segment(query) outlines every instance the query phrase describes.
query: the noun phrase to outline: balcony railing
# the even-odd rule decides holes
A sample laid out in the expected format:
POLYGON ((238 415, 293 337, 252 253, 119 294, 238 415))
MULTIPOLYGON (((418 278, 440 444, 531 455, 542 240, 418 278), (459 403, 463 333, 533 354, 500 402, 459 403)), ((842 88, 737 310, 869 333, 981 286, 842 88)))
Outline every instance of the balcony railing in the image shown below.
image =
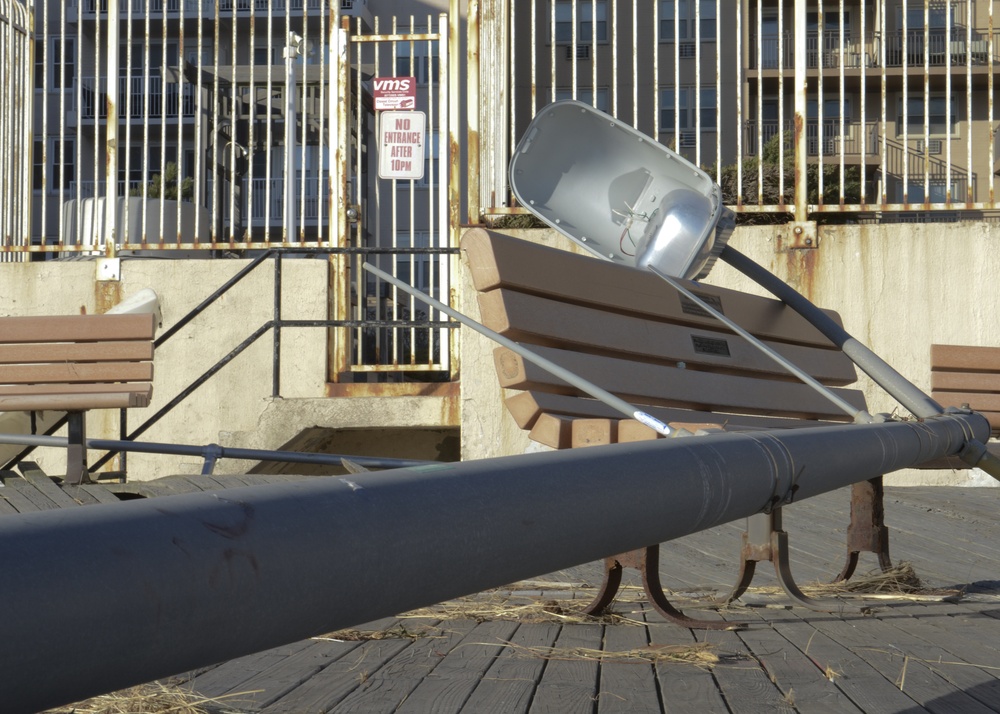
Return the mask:
MULTIPOLYGON (((825 119, 822 123, 823 130, 821 135, 819 121, 809 120, 806 127, 808 154, 812 156, 838 156, 842 153, 849 156, 859 156, 865 148, 862 130, 858 122, 845 121, 842 135, 840 119, 825 119)), ((780 131, 784 131, 783 148, 786 156, 791 157, 793 149, 792 144, 792 122, 764 121, 759 123, 751 119, 744 125, 744 149, 747 156, 755 156, 759 154, 763 146, 773 139, 780 131)))
MULTIPOLYGON (((878 32, 866 33, 863 41, 857 34, 845 30, 842 47, 840 31, 825 31, 821 40, 818 32, 809 32, 807 39, 807 66, 811 69, 838 69, 842 66, 846 69, 855 69, 863 66, 873 68, 882 66, 883 38, 886 67, 922 67, 926 64, 932 67, 975 65, 986 65, 989 60, 989 31, 973 29, 971 42, 965 28, 954 28, 950 35, 943 29, 931 29, 926 37, 922 29, 888 31, 884 37, 878 32)), ((794 66, 794 35, 790 32, 783 32, 779 40, 778 34, 752 35, 750 49, 750 69, 781 69, 791 70, 794 66)), ((1000 31, 994 31, 994 62, 1000 61, 1000 31)))
MULTIPOLYGON (((152 16, 173 15, 179 16, 182 10, 185 16, 192 17, 200 15, 206 18, 214 17, 217 3, 219 12, 229 14, 235 12, 248 14, 252 11, 259 14, 276 13, 284 13, 286 9, 286 0, 217 0, 177 0, 125 0, 119 4, 119 14, 125 18, 129 13, 136 18, 143 18, 147 12, 152 16)), ((85 17, 94 17, 99 14, 106 15, 108 11, 108 0, 69 0, 66 7, 71 11, 79 9, 85 17)), ((288 10, 294 13, 300 13, 304 10, 311 12, 325 11, 326 5, 323 0, 288 0, 288 10)))
MULTIPOLYGON (((196 88, 190 84, 180 85, 174 82, 165 82, 157 70, 148 77, 142 76, 120 77, 118 81, 119 119, 124 120, 128 117, 139 120, 148 112, 149 118, 158 120, 165 115, 168 120, 194 117, 196 112, 196 88)), ((81 118, 85 120, 107 119, 107 77, 82 77, 81 82, 81 118)))

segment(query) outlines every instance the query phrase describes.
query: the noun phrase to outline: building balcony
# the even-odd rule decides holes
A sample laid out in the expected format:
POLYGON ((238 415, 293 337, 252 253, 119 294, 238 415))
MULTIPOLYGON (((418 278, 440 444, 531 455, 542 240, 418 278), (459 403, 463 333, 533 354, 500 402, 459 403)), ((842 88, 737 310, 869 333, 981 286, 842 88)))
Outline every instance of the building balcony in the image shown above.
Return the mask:
MULTIPOLYGON (((971 42, 965 28, 954 28, 950 35, 943 29, 933 29, 925 36, 924 29, 887 32, 884 37, 879 32, 869 33, 863 38, 846 30, 842 39, 839 31, 825 31, 821 38, 818 32, 809 32, 806 49, 808 69, 853 69, 881 67, 883 62, 887 68, 904 67, 922 68, 926 64, 932 67, 964 67, 968 62, 979 67, 989 63, 989 34, 987 30, 973 30, 971 42)), ((780 35, 750 36, 749 70, 794 70, 794 37, 792 32, 785 32, 780 35)), ((1000 31, 994 31, 993 63, 1000 63, 1000 31)))
MULTIPOLYGON (((197 106, 196 97, 197 88, 193 85, 167 81, 157 72, 148 76, 118 77, 118 121, 142 121, 145 115, 151 120, 159 121, 164 118, 168 121, 194 118, 197 106)), ((107 119, 107 77, 81 77, 81 103, 79 117, 85 123, 107 119)))
MULTIPOLYGON (((267 17, 269 12, 273 15, 284 15, 286 8, 294 16, 300 16, 305 12, 315 14, 326 11, 326 3, 320 0, 119 0, 119 16, 126 19, 130 14, 133 19, 143 20, 147 13, 152 17, 180 18, 182 14, 186 18, 214 18, 217 4, 219 13, 229 17, 233 15, 250 17, 251 13, 267 17)), ((66 5, 69 19, 95 19, 99 16, 106 17, 108 12, 108 0, 67 0, 66 5)))

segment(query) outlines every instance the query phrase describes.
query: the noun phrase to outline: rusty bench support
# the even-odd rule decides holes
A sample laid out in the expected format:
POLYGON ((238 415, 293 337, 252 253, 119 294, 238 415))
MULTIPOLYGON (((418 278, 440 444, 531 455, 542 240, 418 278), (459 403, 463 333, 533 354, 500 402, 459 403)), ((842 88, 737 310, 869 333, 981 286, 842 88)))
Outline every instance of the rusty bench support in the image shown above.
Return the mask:
POLYGON ((871 552, 877 556, 880 568, 885 573, 892 568, 889 552, 889 533, 884 521, 883 483, 882 476, 874 479, 853 484, 851 490, 850 521, 847 532, 847 560, 840 574, 835 578, 834 582, 840 582, 848 579, 854 574, 861 552, 871 552))
POLYGON ((696 619, 686 615, 670 603, 663 590, 659 575, 659 544, 604 558, 604 579, 594 600, 582 610, 585 614, 597 616, 605 612, 614 601, 620 589, 624 568, 631 568, 638 570, 641 575, 644 591, 651 604, 665 619, 680 626, 697 629, 707 629, 730 630, 741 628, 745 624, 724 621, 696 619))

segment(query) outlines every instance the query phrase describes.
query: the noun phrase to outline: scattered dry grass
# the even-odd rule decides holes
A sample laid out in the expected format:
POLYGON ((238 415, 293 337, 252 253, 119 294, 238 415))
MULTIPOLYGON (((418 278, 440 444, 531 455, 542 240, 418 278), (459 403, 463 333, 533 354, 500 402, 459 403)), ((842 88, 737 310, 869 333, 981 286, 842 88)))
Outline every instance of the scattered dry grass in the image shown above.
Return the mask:
MULTIPOLYGON (((469 619, 477 622, 498 621, 514 621, 526 623, 593 623, 609 625, 645 625, 642 621, 631 618, 619 611, 609 610, 599 616, 592 616, 581 612, 590 599, 562 599, 513 597, 506 593, 485 598, 481 595, 457 599, 404 614, 402 618, 414 618, 469 619)), ((639 600, 618 599, 615 603, 620 610, 638 610, 639 600)))
MULTIPOLYGON (((895 598, 908 596, 941 598, 952 597, 962 594, 959 590, 939 589, 931 589, 924 586, 910 563, 902 562, 885 572, 875 570, 843 582, 806 584, 799 586, 804 593, 812 597, 834 597, 847 595, 880 596, 895 598)), ((750 592, 765 593, 782 593, 781 589, 776 586, 750 588, 750 592)))
POLYGON ((210 714, 226 710, 225 698, 231 700, 252 693, 250 692, 228 695, 224 698, 210 699, 195 694, 179 685, 169 683, 156 682, 128 688, 120 691, 102 695, 74 704, 47 711, 46 714, 210 714))

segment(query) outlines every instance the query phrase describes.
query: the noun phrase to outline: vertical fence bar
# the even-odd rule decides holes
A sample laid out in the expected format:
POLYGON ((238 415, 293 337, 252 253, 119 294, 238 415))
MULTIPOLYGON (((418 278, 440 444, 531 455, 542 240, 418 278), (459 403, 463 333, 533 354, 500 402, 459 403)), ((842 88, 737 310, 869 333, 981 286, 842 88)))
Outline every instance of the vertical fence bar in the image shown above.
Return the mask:
MULTIPOLYGON (((778 19, 777 55, 778 59, 778 118, 777 135, 779 160, 778 165, 779 180, 778 185, 778 204, 784 204, 785 188, 785 115, 784 87, 785 65, 785 53, 784 8, 779 8, 778 19)), ((759 140, 761 144, 759 155, 763 156, 763 135, 759 140)))
MULTIPOLYGON (((756 140, 757 168, 757 207, 764 206, 763 148, 763 137, 764 133, 763 116, 763 50, 764 45, 762 0, 757 0, 757 37, 756 46, 758 59, 756 92, 757 96, 756 117, 757 127, 756 140)), ((781 13, 779 8, 779 18, 781 13)), ((779 58, 780 63, 783 58, 779 58)))
MULTIPOLYGON (((846 101, 844 64, 845 66, 845 23, 844 0, 839 1, 839 72, 840 104, 841 110, 839 114, 839 168, 840 176, 839 205, 842 211, 845 204, 845 156, 846 146, 845 121, 845 113, 846 101)), ((860 12, 864 12, 863 5, 860 12)))
POLYGON ((806 132, 807 96, 806 44, 807 13, 804 0, 797 0, 794 4, 794 139, 795 192, 795 221, 805 222, 808 217, 808 192, 807 175, 808 149, 806 132))
MULTIPOLYGON (((824 110, 824 42, 825 32, 823 0, 817 0, 817 25, 816 62, 818 71, 817 84, 817 97, 816 101, 817 109, 816 125, 817 139, 817 178, 818 182, 817 197, 817 204, 822 208, 824 201, 824 110)), ((809 121, 807 103, 806 126, 809 121)), ((807 172, 808 168, 804 163, 802 169, 807 172)))
POLYGON ((866 204, 867 164, 868 143, 867 128, 866 97, 867 93, 866 72, 868 61, 868 46, 866 32, 866 14, 869 7, 861 3, 860 8, 859 52, 860 56, 860 116, 859 125, 860 173, 860 204, 863 210, 866 204))
MULTIPOLYGON (((930 43, 931 39, 930 32, 930 0, 924 0, 924 25, 923 29, 924 45, 923 49, 924 65, 923 104, 923 186, 924 208, 929 209, 931 203, 930 168, 930 155, 929 151, 930 133, 929 129, 930 109, 930 58, 931 50, 930 43)), ((947 101, 950 102, 950 96, 947 101)))
MULTIPOLYGON (((116 233, 118 184, 117 177, 118 149, 119 71, 119 43, 120 39, 119 0, 107 0, 108 12, 107 83, 105 174, 105 231, 102 237, 103 247, 110 255, 114 254, 117 237, 116 233)), ((63 235, 61 220, 59 235, 63 235)), ((96 10, 98 14, 100 9, 99 0, 96 10)), ((99 113, 94 115, 96 122, 99 113)))
POLYGON ((901 38, 902 56, 902 106, 901 110, 903 134, 902 161, 902 189, 904 206, 909 203, 909 125, 908 116, 909 108, 908 85, 909 64, 908 29, 908 14, 904 6, 902 13, 902 34, 901 38))
POLYGON ((888 41, 886 33, 885 0, 880 0, 880 36, 882 40, 880 44, 881 90, 881 111, 880 116, 881 128, 880 175, 880 206, 884 208, 888 202, 887 157, 888 150, 887 137, 888 126, 886 121, 887 115, 887 69, 886 64, 887 50, 886 46, 888 41))

